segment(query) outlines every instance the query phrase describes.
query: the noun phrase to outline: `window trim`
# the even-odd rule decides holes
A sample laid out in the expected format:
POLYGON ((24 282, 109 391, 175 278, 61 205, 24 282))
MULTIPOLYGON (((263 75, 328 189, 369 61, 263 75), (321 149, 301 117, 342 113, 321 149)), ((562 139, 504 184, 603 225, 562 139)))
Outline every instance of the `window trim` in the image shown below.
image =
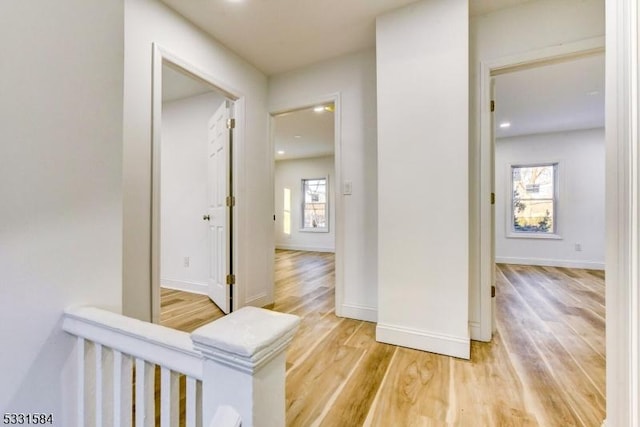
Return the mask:
POLYGON ((320 176, 322 177, 306 178, 301 178, 301 200, 300 209, 301 215, 299 232, 322 233, 330 233, 330 212, 329 176, 320 176), (326 193, 325 196, 326 200, 325 203, 326 223, 326 227, 304 227, 305 219, 305 183, 308 181, 313 181, 315 180, 325 180, 325 189, 326 193))
POLYGON ((560 228, 558 223, 560 202, 559 199, 560 167, 561 161, 551 161, 547 162, 517 163, 512 163, 508 165, 508 178, 509 182, 507 186, 508 194, 506 206, 507 212, 506 234, 506 238, 525 239, 561 240, 562 236, 559 232, 560 228), (545 233, 521 231, 516 231, 514 227, 513 190, 513 168, 543 167, 545 166, 553 166, 553 180, 554 184, 553 193, 553 214, 552 218, 554 227, 554 233, 545 233))

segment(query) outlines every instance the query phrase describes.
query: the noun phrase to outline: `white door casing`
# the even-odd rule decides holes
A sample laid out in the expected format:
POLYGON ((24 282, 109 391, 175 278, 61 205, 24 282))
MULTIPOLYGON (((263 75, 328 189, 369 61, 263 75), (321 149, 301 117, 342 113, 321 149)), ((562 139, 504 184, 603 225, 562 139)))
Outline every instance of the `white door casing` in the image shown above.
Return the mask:
POLYGON ((226 202, 228 196, 229 182, 229 163, 230 135, 231 129, 228 129, 229 109, 225 100, 209 120, 208 127, 207 162, 208 167, 207 200, 208 209, 204 219, 208 221, 209 272, 208 277, 208 297, 225 313, 229 313, 231 307, 230 300, 230 287, 227 283, 227 277, 230 273, 230 229, 229 225, 230 219, 229 209, 226 202))

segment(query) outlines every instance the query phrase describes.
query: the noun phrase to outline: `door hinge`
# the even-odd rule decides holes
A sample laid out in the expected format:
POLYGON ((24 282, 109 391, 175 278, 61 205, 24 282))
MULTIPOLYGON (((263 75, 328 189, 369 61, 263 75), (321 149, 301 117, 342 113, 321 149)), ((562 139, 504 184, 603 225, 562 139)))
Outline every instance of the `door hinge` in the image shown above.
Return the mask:
POLYGON ((491 286, 491 296, 493 299, 496 295, 496 288, 495 286, 491 286))
POLYGON ((226 205, 227 207, 231 207, 235 206, 235 197, 233 196, 227 196, 226 199, 226 205))
POLYGON ((495 194, 496 193, 492 192, 490 198, 491 205, 495 205, 495 194))
POLYGON ((235 284, 235 276, 234 274, 230 274, 226 276, 226 283, 227 285, 231 285, 235 284))
POLYGON ((227 128, 230 129, 234 129, 235 127, 235 123, 236 123, 234 118, 229 118, 231 119, 227 119, 227 128))
POLYGON ((491 100, 490 105, 490 111, 493 112, 495 111, 495 101, 493 100, 491 100))

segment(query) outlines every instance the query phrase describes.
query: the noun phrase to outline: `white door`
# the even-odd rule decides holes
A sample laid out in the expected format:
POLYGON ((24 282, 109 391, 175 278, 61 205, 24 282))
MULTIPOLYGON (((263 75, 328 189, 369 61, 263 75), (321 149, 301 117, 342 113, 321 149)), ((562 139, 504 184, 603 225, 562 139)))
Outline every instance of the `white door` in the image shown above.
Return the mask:
POLYGON ((208 232, 209 260, 208 295, 213 302, 225 313, 229 313, 230 309, 231 284, 227 284, 230 273, 230 211, 226 202, 229 190, 230 129, 228 129, 229 110, 226 100, 209 120, 208 127, 208 192, 208 211, 204 218, 209 222, 208 232))
POLYGON ((495 253, 495 196, 496 187, 495 184, 495 103, 495 78, 491 78, 490 87, 492 103, 491 120, 490 128, 491 130, 491 135, 490 140, 492 145, 490 151, 490 166, 491 198, 491 212, 490 216, 491 228, 490 232, 491 240, 490 260, 492 295, 491 303, 492 307, 492 333, 496 333, 496 300, 495 296, 496 276, 495 253))

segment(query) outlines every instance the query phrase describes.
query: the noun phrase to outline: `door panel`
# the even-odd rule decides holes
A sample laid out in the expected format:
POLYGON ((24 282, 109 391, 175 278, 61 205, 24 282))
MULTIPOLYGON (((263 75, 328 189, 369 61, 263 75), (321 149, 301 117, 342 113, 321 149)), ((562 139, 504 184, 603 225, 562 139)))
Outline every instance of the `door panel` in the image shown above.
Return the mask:
POLYGON ((227 121, 230 116, 226 100, 209 120, 208 141, 208 214, 209 227, 208 231, 209 237, 209 265, 208 294, 211 300, 225 313, 230 313, 230 285, 227 285, 227 277, 230 273, 229 268, 230 243, 229 210, 226 203, 228 184, 230 131, 227 127, 227 121))

